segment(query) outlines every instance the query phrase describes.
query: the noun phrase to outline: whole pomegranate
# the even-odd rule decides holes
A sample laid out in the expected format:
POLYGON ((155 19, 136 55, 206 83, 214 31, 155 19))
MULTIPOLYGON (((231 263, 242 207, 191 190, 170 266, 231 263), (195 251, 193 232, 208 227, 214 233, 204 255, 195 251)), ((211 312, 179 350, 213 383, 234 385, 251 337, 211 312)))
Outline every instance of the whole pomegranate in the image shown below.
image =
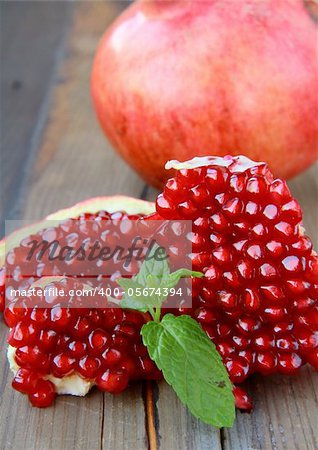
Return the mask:
POLYGON ((309 12, 309 2, 301 0, 238 0, 172 1, 149 0, 136 2, 125 11, 105 33, 97 50, 92 73, 92 96, 100 124, 113 145, 127 162, 148 182, 158 187, 169 177, 163 165, 169 159, 185 160, 197 155, 206 155, 212 152, 220 155, 244 153, 254 159, 267 161, 277 177, 289 178, 302 171, 318 158, 318 94, 317 24, 309 12))

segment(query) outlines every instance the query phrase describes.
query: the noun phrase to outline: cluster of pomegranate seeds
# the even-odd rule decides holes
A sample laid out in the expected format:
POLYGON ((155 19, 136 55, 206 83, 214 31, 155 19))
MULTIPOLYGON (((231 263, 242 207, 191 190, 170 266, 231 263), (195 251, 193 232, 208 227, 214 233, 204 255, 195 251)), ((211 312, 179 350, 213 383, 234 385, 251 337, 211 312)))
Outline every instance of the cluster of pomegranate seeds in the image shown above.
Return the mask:
POLYGON ((193 246, 192 262, 193 270, 203 271, 206 277, 193 280, 193 308, 190 312, 201 324, 218 349, 223 358, 232 382, 241 384, 253 371, 266 375, 276 372, 287 374, 295 374, 304 363, 308 362, 318 369, 318 259, 312 248, 312 244, 302 228, 302 214, 299 204, 292 196, 285 182, 279 179, 274 179, 266 163, 256 163, 244 157, 211 158, 200 158, 184 163, 188 168, 180 168, 177 162, 172 162, 172 167, 179 169, 175 177, 168 180, 162 193, 158 197, 156 203, 157 215, 164 219, 192 219, 194 231, 188 236, 193 246))
MULTIPOLYGON (((55 388, 53 382, 46 378, 51 376, 62 378, 75 373, 84 379, 93 381, 100 390, 115 393, 123 391, 131 380, 144 379, 156 379, 161 378, 161 373, 150 358, 141 340, 140 329, 147 320, 147 316, 136 311, 124 311, 114 304, 108 303, 104 309, 66 308, 60 307, 58 303, 52 307, 44 308, 22 308, 23 298, 17 307, 13 303, 5 309, 4 316, 7 325, 11 328, 8 339, 9 345, 15 348, 15 361, 20 368, 13 379, 12 386, 20 392, 28 394, 32 404, 39 407, 49 406, 55 398, 55 388)), ((80 289, 83 285, 71 279, 64 279, 53 284, 56 289, 62 289, 66 292, 72 289, 80 289)))
MULTIPOLYGON (((125 311, 108 302, 103 302, 104 309, 100 309, 100 298, 96 299, 97 308, 84 308, 82 299, 55 298, 52 308, 52 295, 48 299, 48 305, 42 307, 45 296, 41 300, 41 306, 29 307, 33 303, 29 299, 7 297, 7 305, 4 309, 5 291, 9 292, 13 289, 28 289, 39 277, 47 275, 64 276, 69 274, 80 275, 85 278, 85 284, 91 283, 89 276, 90 262, 83 265, 83 273, 80 267, 63 267, 63 261, 56 265, 45 255, 38 260, 35 254, 31 262, 27 259, 31 240, 51 242, 57 240, 60 246, 71 245, 75 248, 83 243, 89 247, 96 240, 103 242, 110 238, 114 247, 116 240, 122 242, 128 222, 123 219, 138 220, 140 215, 130 215, 120 212, 110 214, 104 211, 94 214, 84 213, 74 220, 66 220, 56 226, 44 229, 22 240, 19 247, 12 249, 6 256, 6 274, 3 267, 0 272, 0 287, 1 301, 5 322, 10 329, 8 340, 9 345, 15 348, 15 361, 19 368, 11 385, 17 390, 28 395, 33 406, 44 407, 49 406, 54 400, 56 393, 54 384, 48 377, 63 378, 74 374, 91 381, 101 390, 116 393, 123 391, 131 380, 161 378, 161 373, 150 358, 141 340, 140 329, 148 317, 136 311, 125 311), (111 225, 111 233, 108 234, 108 220, 111 225), (68 303, 72 306, 73 301, 73 307, 63 307, 68 303)), ((66 278, 51 285, 58 290, 62 288, 66 293, 71 289, 80 289, 84 286, 73 278, 66 278)), ((113 279, 107 277, 99 281, 95 279, 92 282, 97 287, 117 286, 113 279)), ((132 271, 132 267, 123 268, 122 262, 118 262, 118 270, 114 269, 115 278, 124 272, 132 271)), ((74 259, 71 264, 79 264, 74 259)), ((35 298, 35 303, 39 303, 39 299, 35 298)), ((116 264, 113 259, 110 264, 116 264)))
POLYGON ((66 257, 58 259, 59 252, 68 246, 74 249, 82 248, 89 254, 90 249, 96 241, 102 246, 115 247, 118 241, 119 245, 129 235, 130 229, 126 230, 124 224, 139 219, 140 215, 129 215, 123 212, 115 212, 111 214, 105 211, 100 211, 95 214, 83 213, 75 219, 67 219, 56 225, 46 228, 24 238, 17 247, 10 250, 6 256, 5 267, 0 269, 0 308, 4 311, 6 294, 6 300, 14 300, 9 295, 13 290, 29 288, 38 278, 45 276, 60 276, 81 277, 85 278, 85 283, 89 283, 88 276, 93 275, 95 279, 94 286, 99 273, 101 281, 98 286, 115 287, 114 278, 107 276, 103 278, 102 274, 124 275, 123 268, 128 273, 134 273, 135 268, 129 266, 125 268, 122 262, 113 260, 109 261, 102 261, 99 257, 89 262, 87 256, 80 261, 80 253, 78 258, 67 259, 66 257), (30 253, 34 241, 38 246, 30 258, 30 253), (42 255, 43 248, 42 243, 48 243, 48 249, 42 255), (58 247, 54 247, 54 242, 58 242, 58 247), (52 250, 54 258, 51 257, 52 250))

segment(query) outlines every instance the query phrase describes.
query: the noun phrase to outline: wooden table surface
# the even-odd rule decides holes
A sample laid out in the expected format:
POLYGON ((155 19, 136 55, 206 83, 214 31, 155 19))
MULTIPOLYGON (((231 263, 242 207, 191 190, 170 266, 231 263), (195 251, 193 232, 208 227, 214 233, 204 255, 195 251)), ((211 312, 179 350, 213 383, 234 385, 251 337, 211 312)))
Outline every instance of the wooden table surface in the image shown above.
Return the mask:
MULTIPOLYGON (((132 170, 123 163, 106 142, 95 120, 89 93, 89 75, 95 48, 104 29, 128 3, 116 2, 10 2, 1 2, 1 39, 3 62, 1 69, 2 117, 2 160, 1 164, 2 196, 1 218, 38 219, 55 210, 92 196, 121 193, 152 200, 156 192, 144 184, 132 170)), ((108 395, 94 390, 85 398, 59 397, 54 407, 44 410, 30 407, 25 397, 10 388, 12 378, 5 356, 7 328, 1 322, 0 329, 1 354, 0 377, 1 409, 0 414, 0 448, 4 450, 67 450, 74 449, 101 450, 155 450, 221 450, 276 449, 301 450, 318 448, 317 421, 317 374, 306 366, 296 378, 276 376, 265 378, 253 375, 247 386, 255 401, 255 411, 250 415, 238 412, 234 428, 218 430, 201 423, 188 414, 169 387, 164 382, 137 384, 119 396, 108 395)), ((317 166, 290 183, 291 188, 303 206, 305 221, 309 234, 318 242, 317 211, 317 166)))

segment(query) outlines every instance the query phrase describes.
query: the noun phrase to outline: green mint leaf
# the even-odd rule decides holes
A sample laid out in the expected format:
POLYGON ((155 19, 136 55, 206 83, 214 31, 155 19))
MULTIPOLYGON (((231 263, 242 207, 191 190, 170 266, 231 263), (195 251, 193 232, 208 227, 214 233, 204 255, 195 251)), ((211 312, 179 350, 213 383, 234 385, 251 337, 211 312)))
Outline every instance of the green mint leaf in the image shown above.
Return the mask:
POLYGON ((157 244, 154 244, 151 249, 147 257, 147 260, 144 261, 140 268, 139 273, 135 277, 136 281, 145 286, 147 285, 147 279, 148 275, 156 276, 159 278, 164 278, 168 276, 170 272, 168 263, 168 259, 165 250, 157 244), (157 259, 159 254, 160 259, 157 259))
POLYGON ((142 327, 142 333, 143 341, 147 348, 150 356, 162 371, 165 379, 173 388, 182 402, 187 406, 192 414, 206 423, 219 427, 232 427, 235 417, 235 405, 232 386, 225 367, 217 350, 199 324, 189 316, 185 315, 177 317, 167 313, 160 322, 149 322, 142 327))
POLYGON ((115 281, 125 290, 123 297, 120 302, 120 306, 123 308, 134 309, 143 312, 148 312, 149 308, 153 308, 157 306, 157 302, 155 298, 147 295, 147 291, 144 293, 144 286, 137 282, 136 282, 134 278, 119 278, 115 281))
MULTIPOLYGON (((186 269, 180 269, 171 273, 164 249, 155 244, 151 249, 146 260, 143 263, 138 274, 131 278, 118 278, 116 282, 123 288, 125 292, 120 304, 122 308, 134 309, 145 312, 155 308, 160 309, 163 303, 169 296, 169 290, 175 287, 179 282, 181 277, 201 277, 204 275, 200 272, 196 272, 186 269)), ((158 315, 160 317, 160 310, 158 315)))
POLYGON ((163 279, 151 274, 150 273, 147 277, 146 285, 150 287, 152 287, 157 288, 161 286, 162 282, 163 279))
POLYGON ((166 277, 160 278, 156 276, 151 274, 147 276, 147 287, 158 287, 159 289, 155 291, 157 307, 161 307, 164 302, 169 296, 169 292, 166 291, 175 287, 179 282, 181 278, 186 277, 202 277, 204 273, 189 270, 184 268, 176 271, 167 275, 166 277))
POLYGON ((169 274, 164 280, 163 278, 163 283, 164 287, 171 288, 175 287, 177 285, 181 278, 188 277, 195 277, 202 278, 204 274, 201 272, 192 271, 187 269, 182 268, 174 272, 169 274))
POLYGON ((142 287, 142 285, 137 282, 136 282, 134 278, 119 278, 116 280, 119 285, 125 289, 138 287, 142 287))

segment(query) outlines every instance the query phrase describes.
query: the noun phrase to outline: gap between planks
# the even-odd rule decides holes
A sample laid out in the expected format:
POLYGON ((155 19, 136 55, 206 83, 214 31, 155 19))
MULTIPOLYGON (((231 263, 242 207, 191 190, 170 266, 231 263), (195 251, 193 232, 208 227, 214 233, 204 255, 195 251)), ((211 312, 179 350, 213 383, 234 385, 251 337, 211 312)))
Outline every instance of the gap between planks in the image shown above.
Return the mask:
POLYGON ((148 446, 149 450, 158 450, 159 442, 159 424, 158 411, 156 405, 157 399, 159 395, 157 384, 155 381, 147 381, 143 383, 143 396, 145 412, 145 425, 147 434, 148 442, 148 446))

